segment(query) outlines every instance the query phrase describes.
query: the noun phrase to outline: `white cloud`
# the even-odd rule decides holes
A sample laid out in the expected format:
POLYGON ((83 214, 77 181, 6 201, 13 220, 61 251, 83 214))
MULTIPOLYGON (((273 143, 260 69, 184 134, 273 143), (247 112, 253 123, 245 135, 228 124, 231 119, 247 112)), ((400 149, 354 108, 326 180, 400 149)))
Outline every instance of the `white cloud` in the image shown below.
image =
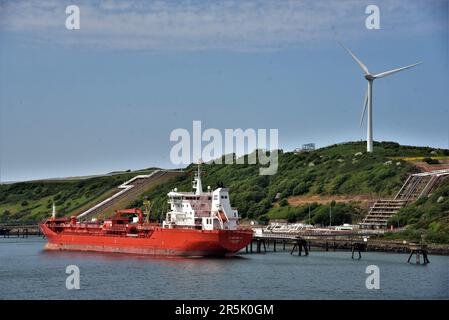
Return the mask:
MULTIPOLYGON (((101 1, 63 1, 51 0, 37 1, 25 0, 23 1, 5 1, 0 3, 0 32, 22 34, 35 41, 66 45, 70 44, 127 49, 138 48, 157 50, 201 50, 205 49, 248 50, 265 50, 300 44, 312 40, 332 39, 337 35, 346 39, 359 36, 366 32, 364 28, 365 8, 371 2, 355 0, 334 1, 326 0, 304 1, 278 0, 266 1, 243 0, 223 1, 119 1, 115 0, 101 1), (81 8, 81 29, 74 31, 65 30, 65 5, 76 4, 81 8)), ((432 19, 438 9, 424 1, 379 1, 382 15, 382 27, 391 28, 392 33, 410 33, 429 30, 440 27, 441 21, 432 19)), ((437 7, 442 4, 436 1, 437 7)))

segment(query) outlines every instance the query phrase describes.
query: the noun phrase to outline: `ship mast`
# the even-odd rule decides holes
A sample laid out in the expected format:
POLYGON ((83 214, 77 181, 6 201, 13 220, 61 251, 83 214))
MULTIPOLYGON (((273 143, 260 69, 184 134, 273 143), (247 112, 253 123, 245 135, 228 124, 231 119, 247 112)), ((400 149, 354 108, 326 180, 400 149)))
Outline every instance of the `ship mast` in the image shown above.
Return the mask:
POLYGON ((201 167, 200 169, 201 163, 201 159, 198 163, 197 173, 194 179, 194 183, 193 187, 195 190, 195 195, 200 195, 202 194, 202 190, 201 173, 201 167))

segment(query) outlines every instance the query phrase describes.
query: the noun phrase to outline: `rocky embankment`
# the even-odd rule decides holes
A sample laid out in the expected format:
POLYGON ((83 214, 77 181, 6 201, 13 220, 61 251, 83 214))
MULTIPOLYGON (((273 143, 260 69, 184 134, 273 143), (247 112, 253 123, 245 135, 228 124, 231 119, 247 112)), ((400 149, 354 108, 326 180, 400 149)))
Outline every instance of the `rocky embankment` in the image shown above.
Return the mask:
MULTIPOLYGON (((379 240, 368 240, 366 250, 369 251, 387 252, 402 253, 409 253, 412 246, 416 246, 417 244, 405 241, 379 240)), ((323 248, 329 250, 351 250, 353 242, 349 240, 339 240, 335 241, 331 240, 311 240, 311 247, 318 247, 323 248)), ((445 244, 426 244, 426 247, 429 254, 445 255, 449 255, 449 245, 445 244)))

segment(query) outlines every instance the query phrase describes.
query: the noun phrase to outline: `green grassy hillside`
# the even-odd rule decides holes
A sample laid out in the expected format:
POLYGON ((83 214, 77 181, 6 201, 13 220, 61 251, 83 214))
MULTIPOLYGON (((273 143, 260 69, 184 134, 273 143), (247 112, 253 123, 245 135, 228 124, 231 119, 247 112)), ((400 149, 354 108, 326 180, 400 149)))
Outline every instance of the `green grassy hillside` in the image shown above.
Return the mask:
MULTIPOLYGON (((243 218, 255 218, 265 220, 269 219, 308 220, 309 206, 289 206, 287 199, 293 196, 318 194, 325 195, 371 195, 375 198, 391 196, 396 193, 408 175, 417 171, 413 165, 403 160, 391 160, 395 157, 428 157, 449 154, 449 150, 436 150, 432 148, 401 146, 393 142, 374 143, 374 154, 366 154, 363 141, 334 145, 305 153, 281 152, 279 156, 279 167, 276 175, 270 176, 259 176, 259 166, 239 164, 228 165, 206 164, 201 167, 205 173, 203 179, 203 186, 214 186, 219 182, 230 188, 231 204, 238 208, 243 218)), ((355 203, 311 204, 311 221, 317 223, 327 224, 329 206, 333 205, 334 219, 333 223, 355 221, 365 214, 355 203)), ((159 186, 146 195, 153 201, 155 216, 166 210, 166 193, 175 187, 183 191, 190 191, 194 167, 190 165, 184 174, 179 175, 176 180, 159 186)), ((131 206, 141 206, 142 198, 133 202, 131 206)))
MULTIPOLYGON (((212 163, 203 165, 203 186, 215 187, 219 182, 229 187, 232 205, 239 210, 243 218, 264 220, 285 219, 292 221, 303 221, 326 225, 330 224, 329 213, 332 206, 332 225, 348 222, 358 222, 366 213, 367 208, 357 200, 362 196, 366 199, 394 196, 409 174, 418 171, 407 159, 448 157, 449 150, 423 147, 404 146, 391 142, 374 143, 374 153, 368 155, 365 151, 366 146, 364 142, 351 142, 318 149, 311 152, 296 153, 279 151, 279 167, 276 174, 271 176, 259 176, 259 165, 238 164, 220 165, 212 163), (321 195, 330 201, 321 203, 303 201, 321 195), (300 198, 300 202, 291 201, 300 198)), ((80 180, 44 181, 0 185, 0 221, 37 221, 50 214, 52 201, 56 202, 58 209, 64 213, 75 214, 102 200, 113 192, 116 186, 134 176, 136 171, 109 176, 95 177, 80 180)), ((449 231, 448 185, 440 187, 429 199, 425 198, 401 211, 397 217, 393 217, 391 223, 398 226, 410 225, 404 237, 415 237, 424 230, 431 241, 448 242, 447 235, 449 231)), ((153 202, 152 219, 161 219, 168 208, 166 194, 175 187, 182 191, 191 191, 193 174, 196 169, 196 165, 189 165, 185 171, 166 183, 162 183, 131 201, 125 207, 143 207, 143 198, 147 197, 153 202)))
POLYGON ((116 192, 116 187, 122 183, 130 179, 137 174, 150 173, 154 169, 143 170, 144 171, 116 173, 104 176, 87 178, 73 178, 53 180, 46 180, 5 184, 0 185, 0 222, 10 222, 14 221, 29 222, 34 222, 39 221, 51 214, 52 203, 55 202, 58 211, 61 215, 68 214, 77 214, 106 198, 116 192))

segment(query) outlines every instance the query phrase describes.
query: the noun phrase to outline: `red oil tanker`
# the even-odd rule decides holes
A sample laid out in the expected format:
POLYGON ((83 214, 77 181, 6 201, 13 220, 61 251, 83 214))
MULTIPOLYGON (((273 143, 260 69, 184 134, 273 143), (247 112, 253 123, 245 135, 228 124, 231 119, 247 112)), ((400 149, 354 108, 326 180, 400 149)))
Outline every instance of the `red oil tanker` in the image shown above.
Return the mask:
POLYGON ((140 209, 118 210, 115 215, 103 221, 79 222, 75 216, 69 218, 56 218, 55 215, 41 224, 40 228, 48 240, 45 250, 67 250, 124 253, 151 255, 202 256, 222 256, 234 254, 247 245, 252 241, 253 231, 239 227, 238 211, 230 207, 228 188, 218 188, 214 191, 202 192, 200 169, 198 165, 198 173, 194 181, 195 192, 179 192, 175 189, 168 193, 169 203, 171 208, 162 224, 148 223, 140 209))

